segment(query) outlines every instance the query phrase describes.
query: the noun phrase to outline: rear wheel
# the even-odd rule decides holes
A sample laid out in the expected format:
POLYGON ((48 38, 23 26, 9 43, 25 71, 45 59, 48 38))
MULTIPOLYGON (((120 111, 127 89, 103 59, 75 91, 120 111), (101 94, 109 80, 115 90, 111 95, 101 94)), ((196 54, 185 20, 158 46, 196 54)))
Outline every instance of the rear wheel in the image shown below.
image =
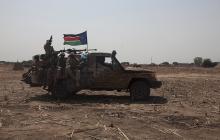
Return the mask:
POLYGON ((130 93, 131 101, 139 100, 144 99, 145 99, 150 96, 150 88, 146 82, 142 81, 137 81, 133 83, 132 84, 130 87, 130 93))

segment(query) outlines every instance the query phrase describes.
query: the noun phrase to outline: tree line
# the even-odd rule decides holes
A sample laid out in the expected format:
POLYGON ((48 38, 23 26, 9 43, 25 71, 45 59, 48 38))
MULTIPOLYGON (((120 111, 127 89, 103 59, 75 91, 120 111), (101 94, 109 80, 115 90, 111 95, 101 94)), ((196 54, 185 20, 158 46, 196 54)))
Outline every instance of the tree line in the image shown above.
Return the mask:
POLYGON ((194 59, 194 63, 196 66, 209 67, 214 67, 219 63, 215 62, 212 62, 212 60, 208 58, 203 59, 202 57, 195 57, 194 59))

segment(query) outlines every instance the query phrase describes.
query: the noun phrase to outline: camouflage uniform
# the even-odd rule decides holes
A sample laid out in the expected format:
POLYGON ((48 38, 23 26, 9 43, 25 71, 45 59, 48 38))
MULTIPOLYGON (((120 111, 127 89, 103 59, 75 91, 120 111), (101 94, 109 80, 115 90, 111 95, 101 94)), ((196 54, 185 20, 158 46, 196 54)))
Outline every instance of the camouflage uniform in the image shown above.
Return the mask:
POLYGON ((68 76, 74 80, 76 84, 77 87, 81 86, 80 85, 80 69, 79 71, 80 64, 80 60, 78 60, 76 56, 74 54, 70 54, 67 59, 66 64, 66 70, 67 76, 68 76))
POLYGON ((65 78, 65 71, 66 63, 65 54, 63 53, 62 52, 59 56, 58 60, 57 61, 57 73, 56 77, 60 79, 61 77, 61 79, 65 78))
POLYGON ((48 65, 46 69, 47 70, 46 73, 47 74, 46 79, 46 84, 48 87, 48 91, 51 91, 54 84, 55 77, 56 71, 56 69, 58 58, 56 53, 53 53, 51 57, 49 58, 47 63, 48 65))
POLYGON ((45 55, 46 53, 46 58, 50 57, 54 52, 53 46, 51 46, 51 40, 47 40, 45 46, 44 44, 45 55))
POLYGON ((42 80, 43 88, 47 88, 45 87, 48 86, 48 90, 50 90, 49 87, 53 84, 50 82, 54 81, 52 79, 54 73, 53 72, 55 68, 57 60, 57 57, 55 56, 53 46, 51 46, 52 38, 51 36, 51 39, 46 41, 46 44, 44 45, 45 55, 43 66, 42 69, 43 67, 43 76, 42 80))
POLYGON ((112 62, 112 66, 113 70, 119 70, 120 68, 118 60, 116 58, 116 54, 117 54, 115 50, 113 50, 112 53, 112 58, 111 56, 112 62))

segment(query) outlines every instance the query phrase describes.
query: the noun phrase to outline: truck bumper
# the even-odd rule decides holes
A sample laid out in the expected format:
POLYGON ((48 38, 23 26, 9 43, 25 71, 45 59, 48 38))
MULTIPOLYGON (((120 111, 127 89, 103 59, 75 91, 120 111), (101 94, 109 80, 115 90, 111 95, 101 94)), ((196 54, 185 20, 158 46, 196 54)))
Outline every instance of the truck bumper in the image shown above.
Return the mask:
POLYGON ((153 89, 160 88, 162 86, 162 82, 160 81, 151 81, 150 84, 151 84, 151 88, 155 88, 153 89))

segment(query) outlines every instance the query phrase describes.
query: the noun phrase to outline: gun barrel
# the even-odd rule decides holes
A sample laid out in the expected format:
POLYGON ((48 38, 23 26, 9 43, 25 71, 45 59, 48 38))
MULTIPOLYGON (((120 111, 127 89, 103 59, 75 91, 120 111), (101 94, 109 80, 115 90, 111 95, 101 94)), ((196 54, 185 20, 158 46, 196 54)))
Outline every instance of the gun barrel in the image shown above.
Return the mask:
MULTIPOLYGON (((66 49, 68 50, 64 49, 62 50, 56 51, 53 53, 58 54, 62 52, 71 53, 71 52, 78 53, 84 52, 88 50, 84 49, 66 49)), ((90 49, 87 51, 97 51, 97 49, 90 49)))

